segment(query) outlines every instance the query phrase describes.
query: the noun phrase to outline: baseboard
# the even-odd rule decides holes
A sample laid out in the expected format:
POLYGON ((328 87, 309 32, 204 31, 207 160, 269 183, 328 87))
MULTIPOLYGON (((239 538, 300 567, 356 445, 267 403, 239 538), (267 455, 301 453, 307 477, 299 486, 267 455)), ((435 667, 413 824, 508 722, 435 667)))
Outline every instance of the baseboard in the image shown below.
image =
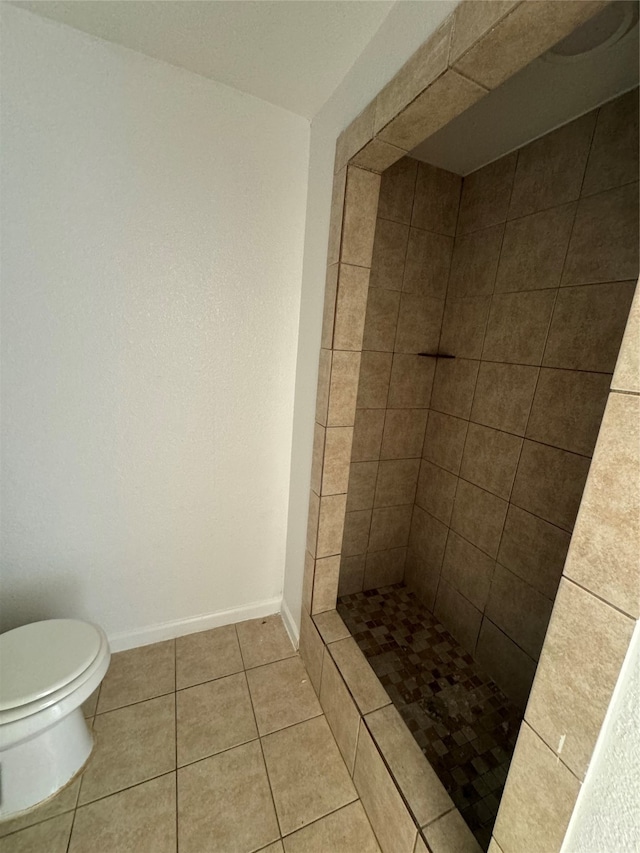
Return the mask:
POLYGON ((295 649, 298 649, 299 645, 299 629, 290 611, 286 602, 283 597, 280 611, 283 622, 295 649))
MULTIPOLYGON (((152 625, 132 631, 113 634, 108 637, 112 652, 118 652, 222 626, 278 613, 282 609, 282 618, 291 636, 291 625, 295 626, 288 610, 284 614, 284 602, 278 597, 264 601, 199 616, 152 625)), ((297 641, 293 644, 297 647, 297 641)))

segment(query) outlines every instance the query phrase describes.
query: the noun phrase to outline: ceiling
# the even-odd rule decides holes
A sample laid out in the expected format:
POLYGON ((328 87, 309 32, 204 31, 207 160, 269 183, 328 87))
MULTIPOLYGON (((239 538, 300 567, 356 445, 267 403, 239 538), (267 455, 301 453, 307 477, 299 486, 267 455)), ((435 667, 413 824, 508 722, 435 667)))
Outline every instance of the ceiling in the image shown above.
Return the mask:
POLYGON ((394 4, 393 0, 324 0, 320 2, 293 0, 116 0, 93 2, 82 0, 15 0, 14 5, 225 84, 311 119, 335 90, 389 13, 394 4))

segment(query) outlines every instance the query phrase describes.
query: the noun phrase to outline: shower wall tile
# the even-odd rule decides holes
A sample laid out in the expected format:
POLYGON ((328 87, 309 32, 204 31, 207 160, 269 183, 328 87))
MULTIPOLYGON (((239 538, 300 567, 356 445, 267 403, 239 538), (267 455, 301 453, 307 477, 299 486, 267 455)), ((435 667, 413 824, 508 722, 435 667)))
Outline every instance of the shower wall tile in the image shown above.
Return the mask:
POLYGON ((504 633, 488 619, 484 616, 475 653, 475 659, 487 671, 512 701, 524 710, 534 678, 537 663, 531 658, 504 633))
POLYGON ((362 409, 376 408, 384 409, 387 404, 390 377, 393 357, 391 353, 375 352, 364 351, 362 354, 357 394, 357 408, 362 409))
POLYGON ((401 459, 420 458, 424 441, 425 431, 427 420, 427 410, 419 409, 388 409, 386 413, 380 459, 401 459))
POLYGON ((421 464, 417 490, 415 498, 416 505, 427 511, 430 515, 449 526, 458 481, 455 475, 438 466, 427 461, 423 460, 421 464))
POLYGON ((588 195, 638 180, 639 162, 638 135, 638 115, 639 111, 638 92, 637 88, 602 106, 599 111, 581 195, 588 195))
POLYGON ((309 551, 305 550, 302 597, 302 605, 310 614, 312 605, 313 585, 315 566, 315 560, 309 551))
POLYGON ((376 215, 380 182, 380 176, 368 171, 349 166, 347 170, 347 177, 342 228, 341 252, 340 258, 343 263, 370 268, 371 262, 375 230, 376 215))
POLYGON ((454 297, 491 295, 494 290, 495 281, 504 229, 503 223, 455 238, 447 296, 454 297))
POLYGON ((412 226, 452 237, 455 234, 462 180, 459 176, 425 163, 419 162, 417 176, 411 221, 412 226))
POLYGON ((422 358, 414 354, 408 354, 394 353, 389 389, 388 404, 389 408, 427 408, 431 394, 435 367, 433 363, 434 359, 422 358))
POLYGON ((403 292, 410 293, 420 296, 444 299, 446 293, 448 276, 450 270, 453 247, 453 238, 448 236, 411 227, 409 235, 402 287, 403 292))
POLYGON ((363 342, 363 350, 370 351, 393 352, 400 302, 400 293, 396 291, 371 288, 368 294, 363 342))
POLYGON ((473 653, 476 646, 483 614, 452 586, 448 584, 445 580, 441 579, 437 593, 434 608, 434 613, 437 618, 469 653, 473 653))
POLYGON ((513 153, 493 162, 470 175, 463 181, 463 185, 458 222, 458 234, 464 234, 501 223, 506 222, 517 159, 517 153, 513 153))
POLYGON ((404 547, 408 544, 411 522, 412 504, 402 506, 384 507, 373 509, 369 542, 369 550, 373 551, 404 547))
POLYGON ((312 615, 333 609, 337 596, 340 565, 340 556, 337 555, 316 560, 311 613, 312 615))
POLYGON ((349 557, 366 553, 371 525, 372 514, 372 510, 346 511, 341 552, 344 557, 349 557))
POLYGON ((437 361, 431 401, 431 408, 442 413, 468 419, 471 411, 478 370, 480 365, 479 361, 460 358, 452 359, 429 359, 424 361, 437 361))
POLYGON ((510 497, 523 442, 518 436, 470 422, 460 472, 460 477, 506 500, 510 497))
POLYGON ((369 269, 340 263, 339 271, 333 340, 333 349, 338 350, 362 351, 362 345, 369 279, 369 269))
POLYGON ((373 508, 376 483, 378 472, 378 461, 365 461, 363 462, 352 462, 350 466, 350 472, 347 496, 347 512, 369 509, 373 508))
POLYGON ((366 555, 365 570, 363 590, 373 589, 401 582, 404 575, 406 556, 406 547, 370 552, 366 555))
POLYGON ((417 596, 421 603, 432 611, 434 606, 437 589, 440 578, 440 569, 433 569, 425 564, 422 557, 410 545, 407 551, 405 569, 404 582, 417 596))
POLYGON ((380 461, 376 486, 374 506, 379 507, 397 506, 403 504, 412 504, 415 498, 416 488, 420 466, 420 459, 403 459, 380 461))
POLYGON ((408 225, 378 217, 376 225, 371 270, 371 287, 402 291, 403 272, 409 234, 409 229, 408 225))
POLYGON ((454 416, 438 412, 433 409, 429 411, 422 457, 455 474, 459 473, 469 421, 454 416))
POLYGON ((556 290, 539 290, 495 295, 493 299, 485 337, 482 358, 486 360, 507 363, 537 365, 541 364, 551 316, 556 297, 556 290))
POLYGON ((316 422, 322 425, 326 425, 327 421, 330 384, 332 356, 332 352, 327 349, 321 349, 319 358, 318 377, 315 418, 316 422))
POLYGON ((338 596, 347 595, 362 591, 363 587, 365 560, 365 554, 346 556, 343 549, 341 560, 338 590, 338 596))
POLYGON ((382 173, 407 154, 404 150, 396 147, 376 138, 372 138, 352 159, 350 164, 379 173, 382 173))
POLYGON ((355 352, 333 351, 332 361, 327 418, 327 426, 353 426, 355 417, 356 403, 358 388, 358 378, 360 367, 361 353, 355 352))
POLYGON ((351 458, 352 462, 372 460, 377 460, 380 454, 385 418, 385 413, 383 409, 357 409, 355 418, 354 433, 351 458))
POLYGON ((440 343, 440 351, 449 354, 455 354, 457 358, 480 359, 481 355, 491 302, 491 297, 485 296, 475 297, 452 298, 447 300, 444 311, 440 343))
POLYGON ((450 50, 450 62, 454 62, 479 40, 481 36, 493 28, 517 3, 512 0, 498 0, 489 4, 479 4, 471 0, 464 0, 455 8, 455 21, 450 50))
POLYGON ((320 500, 316 554, 316 558, 340 554, 345 519, 346 499, 346 494, 323 497, 320 500))
POLYGON ((381 179, 378 210, 378 217, 410 225, 411 220, 418 165, 418 161, 409 157, 405 157, 395 163, 381 175, 381 179))
POLYGON ((349 471, 353 433, 353 428, 347 427, 339 427, 337 428, 327 428, 325 432, 324 461, 322 476, 321 495, 343 494, 347 491, 349 479, 349 471))
MULTIPOLYGON (((440 575, 447 537, 447 526, 430 515, 417 505, 414 509, 409 542, 409 547, 418 559, 420 571, 434 580, 433 589, 433 595, 435 599, 435 589, 440 575)), ((425 602, 429 608, 433 609, 433 600, 431 603, 425 602)))
POLYGON ((328 265, 325 286, 321 347, 330 351, 333 345, 333 337, 337 291, 338 275, 339 264, 328 265))
POLYGON ((324 458, 324 451, 326 428, 316 422, 314 429, 314 435, 312 455, 311 484, 310 485, 312 490, 318 495, 320 495, 322 482, 324 458))
POLYGON ((451 528, 488 555, 496 558, 508 505, 506 501, 460 478, 458 484, 451 521, 451 528))
POLYGON ((440 335, 444 305, 444 300, 403 293, 401 298, 395 342, 394 349, 396 353, 406 353, 433 352, 437 351, 440 335))
POLYGON ((442 568, 442 578, 448 582, 453 588, 461 592, 478 610, 483 611, 485 607, 495 567, 495 560, 490 557, 450 529, 447 540, 442 568))
POLYGON ((471 413, 472 421, 519 435, 525 435, 527 423, 534 396, 539 369, 530 366, 481 362, 471 413))
POLYGON ((538 660, 552 610, 552 602, 516 575, 498 564, 495 569, 484 614, 533 659, 538 660))
POLYGON ((629 391, 640 392, 640 287, 636 287, 636 291, 625 330, 613 378, 612 389, 623 391, 629 391))

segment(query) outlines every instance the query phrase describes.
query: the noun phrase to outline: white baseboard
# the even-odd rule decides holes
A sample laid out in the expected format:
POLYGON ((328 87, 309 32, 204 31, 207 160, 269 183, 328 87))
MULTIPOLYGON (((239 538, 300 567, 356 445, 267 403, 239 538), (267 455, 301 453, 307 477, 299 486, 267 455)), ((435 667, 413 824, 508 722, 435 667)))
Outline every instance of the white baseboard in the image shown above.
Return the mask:
MULTIPOLYGON (((296 627, 288 610, 284 614, 284 602, 278 597, 264 601, 199 616, 152 625, 132 631, 113 634, 108 637, 112 652, 118 652, 226 625, 274 614, 283 610, 282 615, 286 627, 293 640, 291 626, 296 627)), ((297 647, 297 631, 296 636, 295 646, 297 647)))
POLYGON ((280 611, 283 622, 295 649, 299 649, 299 629, 288 607, 286 602, 283 597, 280 611))

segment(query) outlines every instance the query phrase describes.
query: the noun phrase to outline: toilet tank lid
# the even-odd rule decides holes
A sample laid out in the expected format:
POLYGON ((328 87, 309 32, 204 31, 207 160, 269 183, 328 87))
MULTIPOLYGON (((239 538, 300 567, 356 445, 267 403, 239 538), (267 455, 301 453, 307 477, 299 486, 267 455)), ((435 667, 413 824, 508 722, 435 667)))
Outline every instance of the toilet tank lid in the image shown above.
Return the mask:
POLYGON ((95 660, 101 645, 101 631, 90 623, 69 619, 56 619, 33 623, 8 631, 0 636, 0 710, 16 708, 52 693, 79 676, 95 660))

